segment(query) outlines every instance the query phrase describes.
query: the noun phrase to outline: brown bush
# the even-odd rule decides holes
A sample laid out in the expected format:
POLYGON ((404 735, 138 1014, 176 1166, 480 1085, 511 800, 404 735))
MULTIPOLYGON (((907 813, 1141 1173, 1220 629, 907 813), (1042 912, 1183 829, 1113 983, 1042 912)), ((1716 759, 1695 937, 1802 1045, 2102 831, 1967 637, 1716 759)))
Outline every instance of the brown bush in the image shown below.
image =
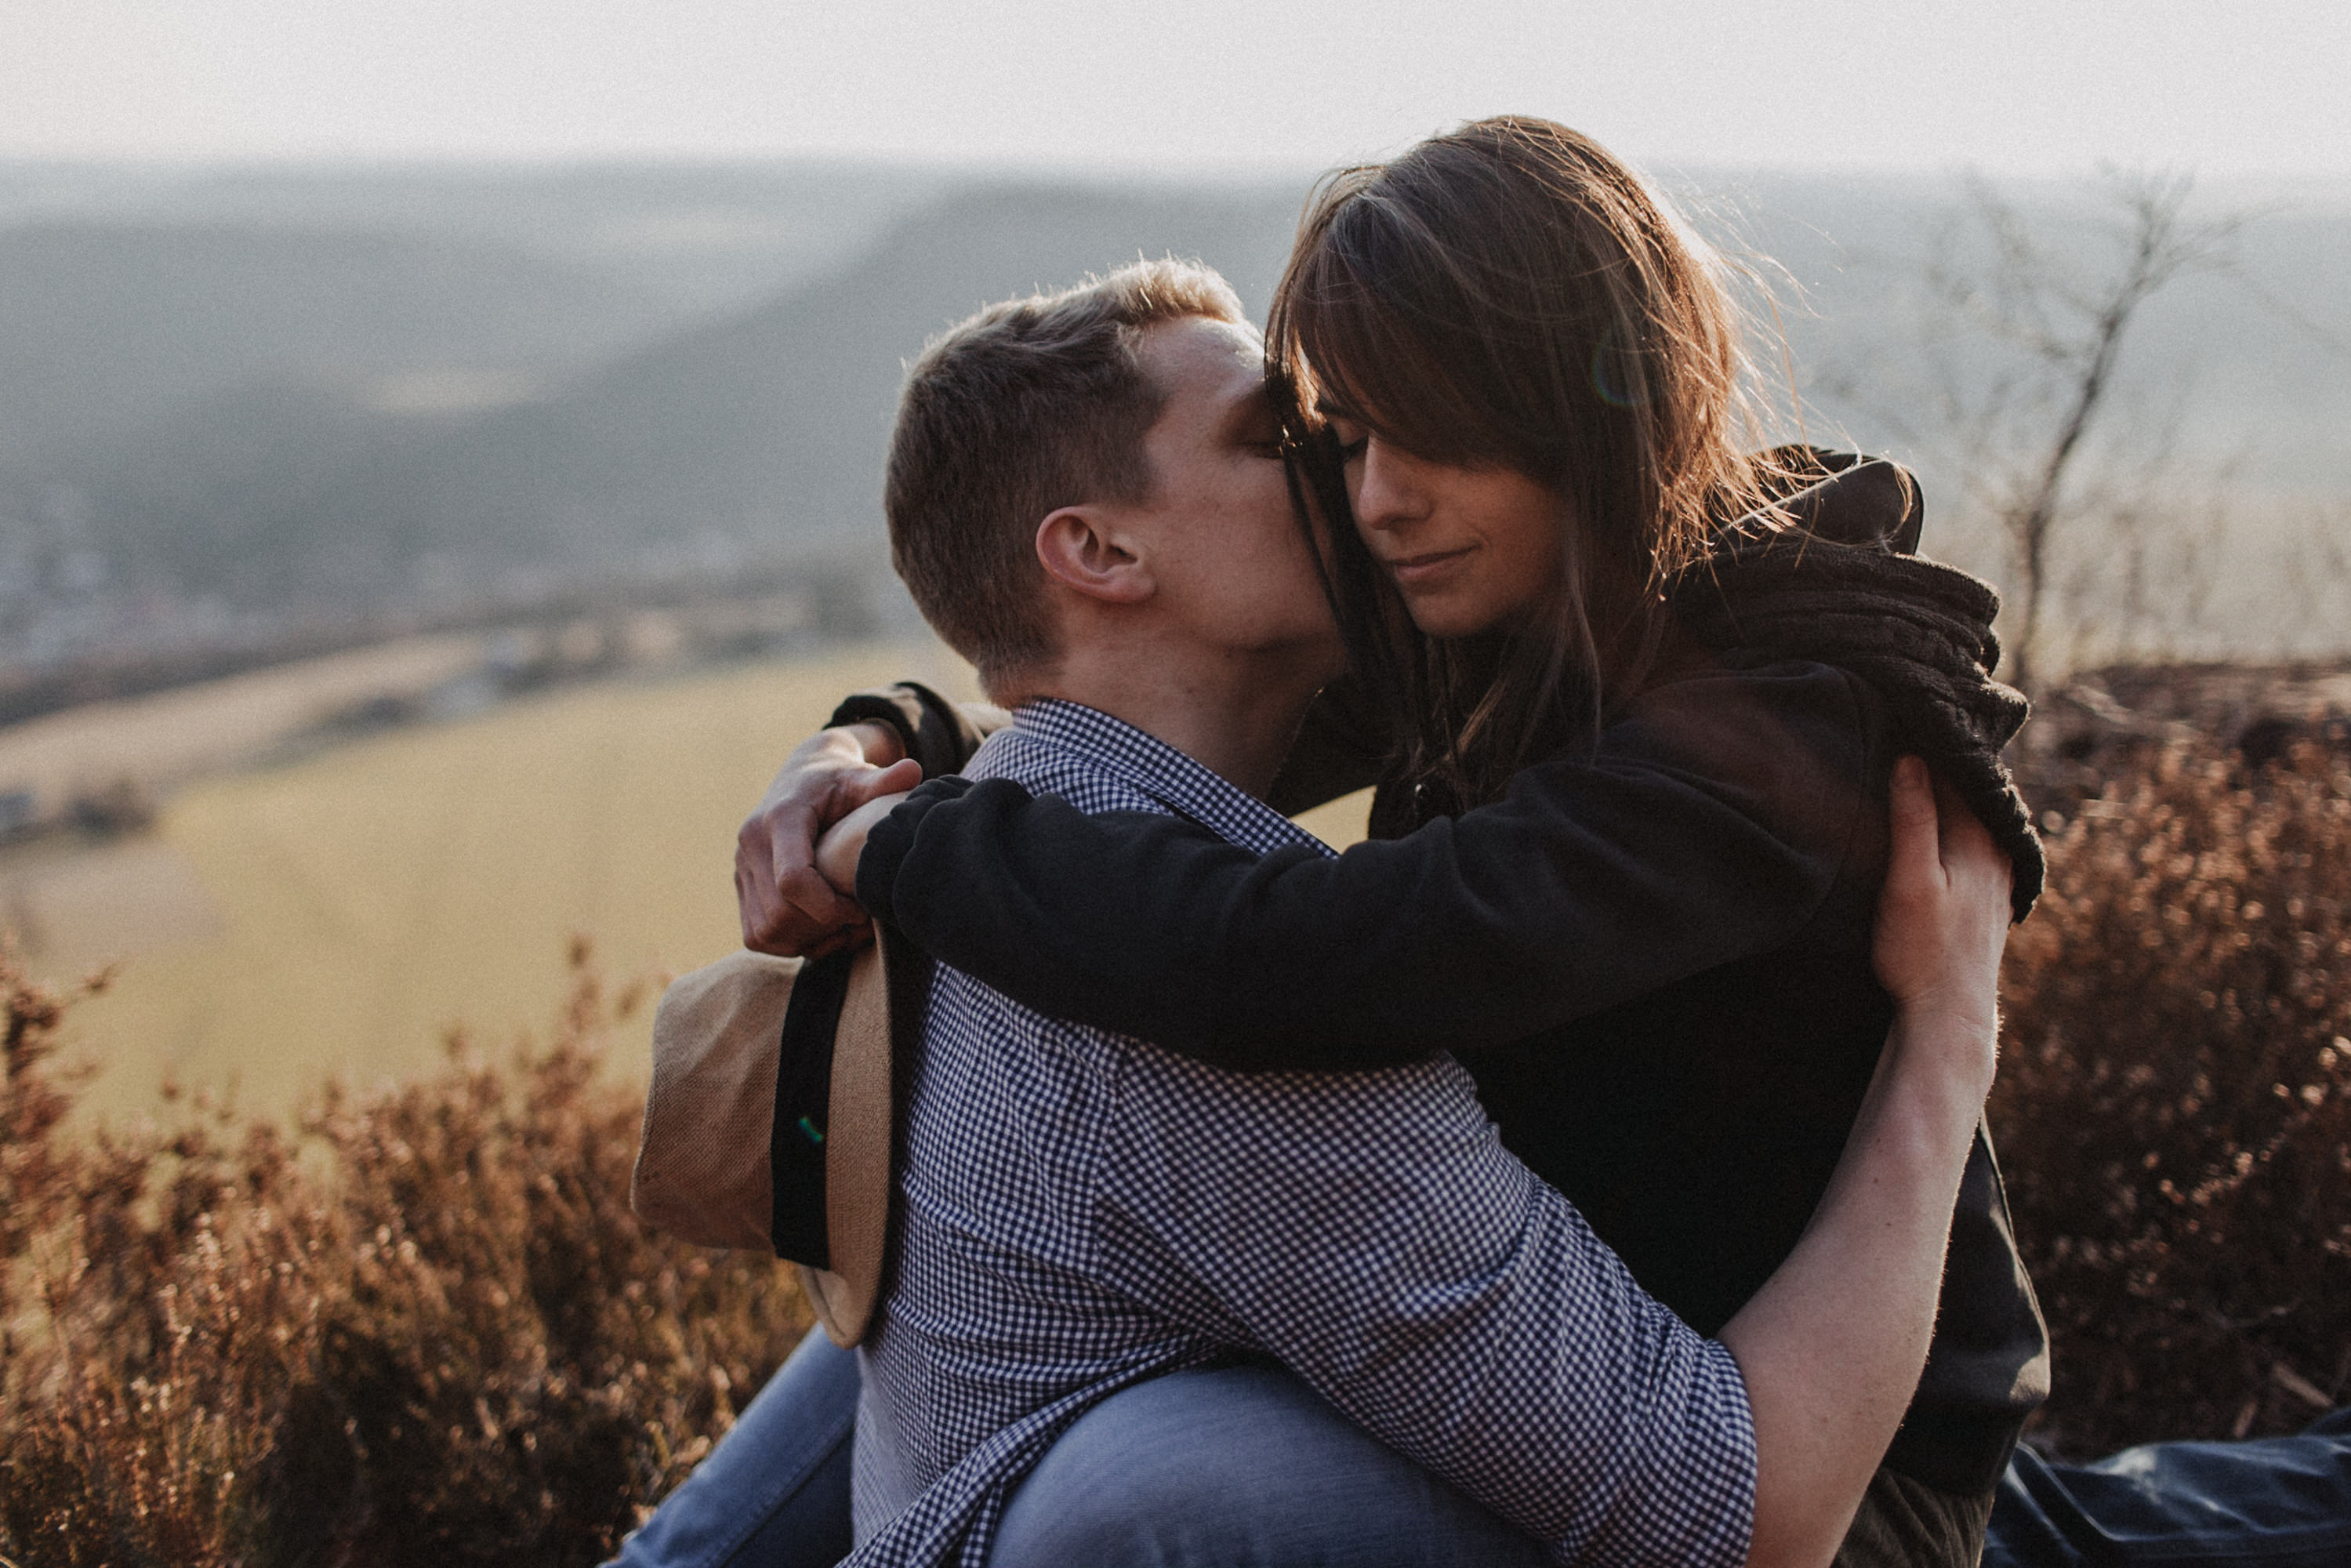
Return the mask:
POLYGON ((705 1451, 806 1325, 805 1307, 772 1261, 708 1253, 642 1232, 624 1202, 640 1103, 594 1076, 603 1035, 631 999, 608 1000, 580 946, 572 995, 549 1044, 495 1067, 455 1038, 446 1071, 392 1093, 329 1093, 292 1135, 212 1111, 172 1131, 63 1134, 68 1095, 51 1061, 65 1004, 0 963, 7 1073, 0 1091, 0 1552, 24 1564, 584 1563, 597 1560, 705 1451))
POLYGON ((2060 1452, 2094 1452, 2159 1437, 2291 1431, 2343 1397, 2351 1375, 2351 764, 2307 746, 2259 771, 2204 743, 2144 748, 2110 768, 2103 796, 2082 801, 2052 836, 2050 889, 2036 915, 2012 936, 2003 982, 2007 1038, 1991 1113, 2021 1242, 2053 1330, 2055 1387, 2039 1434, 2060 1452))
MULTIPOLYGON (((330 1093, 290 1133, 208 1112, 172 1130, 67 1135, 71 1082, 53 1059, 67 1005, 0 959, 0 1552, 29 1568, 57 1564, 590 1563, 701 1456, 807 1322, 804 1306, 771 1263, 705 1253, 640 1232, 623 1199, 636 1130, 636 1098, 594 1078, 601 1040, 630 998, 607 998, 580 950, 573 995, 548 1045, 493 1067, 456 1039, 446 1071, 393 1093, 330 1093)), ((2064 1452, 2096 1451, 2156 1437, 2289 1430, 2345 1393, 2351 1360, 2351 765, 2307 748, 2254 772, 2213 747, 2170 746, 2104 759, 2103 795, 2065 794, 2043 908, 2015 936, 2004 980, 2009 1037, 1992 1112, 2022 1244, 2055 1333, 2056 1388, 2039 1435, 2064 1452)))

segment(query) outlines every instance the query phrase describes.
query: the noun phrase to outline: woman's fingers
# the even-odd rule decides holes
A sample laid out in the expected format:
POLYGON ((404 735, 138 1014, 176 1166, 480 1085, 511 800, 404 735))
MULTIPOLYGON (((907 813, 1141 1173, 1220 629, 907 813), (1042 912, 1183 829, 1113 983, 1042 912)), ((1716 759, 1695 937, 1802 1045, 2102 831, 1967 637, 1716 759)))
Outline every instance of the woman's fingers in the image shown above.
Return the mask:
POLYGON ((888 798, 893 802, 923 780, 921 766, 909 758, 890 766, 835 774, 820 806, 794 812, 789 829, 780 829, 772 838, 777 900, 794 913, 786 917, 810 956, 819 956, 861 936, 867 923, 866 913, 852 895, 852 882, 837 885, 824 874, 820 850, 826 834, 836 825, 877 800, 888 798))

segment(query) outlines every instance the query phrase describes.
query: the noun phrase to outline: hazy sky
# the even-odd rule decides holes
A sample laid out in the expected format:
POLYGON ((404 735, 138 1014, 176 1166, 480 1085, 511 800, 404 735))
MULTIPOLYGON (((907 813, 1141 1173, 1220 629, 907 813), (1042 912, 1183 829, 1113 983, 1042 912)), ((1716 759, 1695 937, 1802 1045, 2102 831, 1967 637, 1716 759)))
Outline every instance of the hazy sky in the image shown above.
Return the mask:
POLYGON ((136 158, 851 154, 981 162, 1179 168, 1258 163, 1300 168, 1377 152, 1466 117, 1512 109, 1559 117, 1635 157, 1666 162, 2075 172, 2101 159, 2189 165, 2210 173, 2351 174, 2351 4, 2344 0, 1651 0, 1636 4, 1557 0, 1176 0, 1150 6, 1088 0, 0 0, 0 156, 136 158))

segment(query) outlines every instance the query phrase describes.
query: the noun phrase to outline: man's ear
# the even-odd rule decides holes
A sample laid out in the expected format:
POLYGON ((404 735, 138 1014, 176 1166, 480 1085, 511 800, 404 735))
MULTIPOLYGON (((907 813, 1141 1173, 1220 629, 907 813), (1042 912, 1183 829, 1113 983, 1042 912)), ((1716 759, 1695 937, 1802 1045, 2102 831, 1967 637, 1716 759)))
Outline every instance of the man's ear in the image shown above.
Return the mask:
POLYGON ((1042 520, 1035 538, 1036 554, 1047 573, 1070 591, 1103 602, 1131 604, 1149 600, 1156 587, 1146 564, 1122 538, 1098 507, 1081 506, 1059 508, 1042 520))

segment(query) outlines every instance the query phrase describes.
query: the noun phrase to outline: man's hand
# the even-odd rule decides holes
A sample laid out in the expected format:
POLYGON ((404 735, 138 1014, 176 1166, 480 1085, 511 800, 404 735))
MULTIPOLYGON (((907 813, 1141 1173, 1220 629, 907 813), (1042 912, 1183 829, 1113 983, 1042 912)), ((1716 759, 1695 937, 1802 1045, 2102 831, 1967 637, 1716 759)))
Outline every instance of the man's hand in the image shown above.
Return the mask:
POLYGON ((882 795, 901 795, 921 780, 920 766, 904 757, 895 734, 885 726, 867 723, 821 731, 794 750, 755 811, 738 830, 735 878, 744 944, 747 948, 783 956, 822 956, 861 940, 868 923, 862 909, 825 880, 814 864, 818 840, 832 824, 882 795))
MULTIPOLYGON (((1980 821, 1949 789, 1931 779, 1923 761, 1911 756, 1896 762, 1891 787, 1891 846, 1874 938, 1874 963, 1878 977, 1910 1019, 1932 1014, 1972 1028, 1947 1037, 1991 1040, 1996 1032, 1998 973, 2011 917, 2009 861, 1980 821)), ((1988 1086, 1991 1061, 1980 1062, 1988 1086)))

